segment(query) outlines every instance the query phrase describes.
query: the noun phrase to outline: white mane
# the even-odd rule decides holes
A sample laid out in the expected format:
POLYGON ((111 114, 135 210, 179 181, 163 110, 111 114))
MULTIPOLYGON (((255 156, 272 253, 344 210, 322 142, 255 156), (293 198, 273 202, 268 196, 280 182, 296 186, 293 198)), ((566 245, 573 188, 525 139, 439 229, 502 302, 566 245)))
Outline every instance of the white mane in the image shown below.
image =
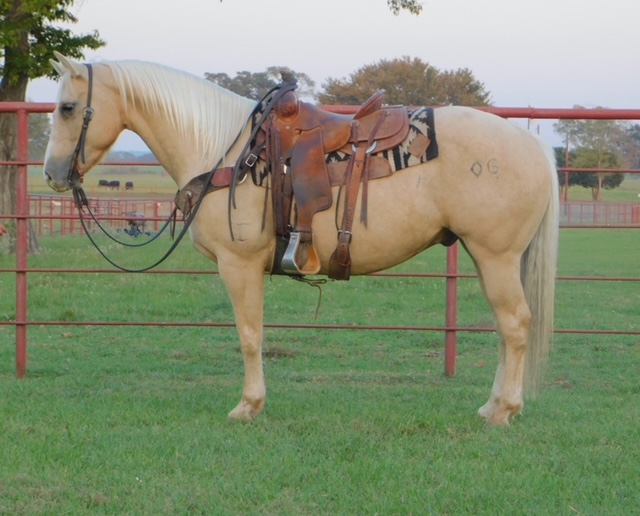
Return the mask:
POLYGON ((238 95, 222 88, 212 82, 181 71, 157 64, 139 61, 114 61, 100 63, 109 67, 112 71, 127 109, 129 104, 164 115, 173 126, 194 142, 198 155, 216 160, 222 157, 227 148, 243 128, 256 102, 238 95))

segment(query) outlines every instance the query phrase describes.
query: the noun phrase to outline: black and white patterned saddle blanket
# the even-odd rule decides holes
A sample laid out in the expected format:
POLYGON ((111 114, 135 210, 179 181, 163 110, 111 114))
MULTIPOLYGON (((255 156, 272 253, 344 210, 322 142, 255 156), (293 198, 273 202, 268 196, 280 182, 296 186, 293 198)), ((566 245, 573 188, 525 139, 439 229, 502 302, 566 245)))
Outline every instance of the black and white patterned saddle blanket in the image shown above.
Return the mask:
MULTIPOLYGON (((423 163, 438 156, 438 147, 436 136, 433 108, 421 107, 409 110, 409 120, 410 128, 406 139, 397 147, 378 153, 373 152, 372 156, 382 158, 389 162, 392 172, 394 172, 423 163)), ((326 160, 327 164, 344 162, 350 160, 350 155, 337 151, 327 154, 326 160)))

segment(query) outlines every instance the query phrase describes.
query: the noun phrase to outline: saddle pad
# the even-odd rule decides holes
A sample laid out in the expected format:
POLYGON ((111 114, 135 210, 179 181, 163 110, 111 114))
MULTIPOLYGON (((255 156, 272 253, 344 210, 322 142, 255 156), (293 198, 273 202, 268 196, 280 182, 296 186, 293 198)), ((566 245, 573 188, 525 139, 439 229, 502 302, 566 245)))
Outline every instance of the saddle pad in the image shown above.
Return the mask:
MULTIPOLYGON (((385 160, 389 162, 392 172, 394 172, 423 163, 438 156, 438 148, 436 137, 433 108, 422 107, 409 110, 409 132, 406 139, 396 147, 379 153, 373 153, 372 155, 385 160)), ((338 151, 327 154, 326 159, 327 164, 343 162, 350 160, 350 155, 338 151)))

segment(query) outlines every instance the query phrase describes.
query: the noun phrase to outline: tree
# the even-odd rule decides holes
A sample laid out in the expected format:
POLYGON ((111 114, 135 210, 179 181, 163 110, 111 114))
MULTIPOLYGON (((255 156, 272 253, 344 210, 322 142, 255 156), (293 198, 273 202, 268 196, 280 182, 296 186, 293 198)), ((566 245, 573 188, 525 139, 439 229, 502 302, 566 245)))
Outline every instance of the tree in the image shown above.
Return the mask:
MULTIPOLYGON (((591 189, 592 195, 592 200, 597 201, 601 200, 602 189, 613 189, 619 187, 624 178, 624 174, 620 173, 600 173, 585 173, 571 174, 576 176, 573 180, 574 184, 591 189)), ((620 168, 620 158, 616 153, 608 151, 604 152, 596 148, 582 147, 576 150, 573 166, 580 168, 620 168)))
MULTIPOLYGON (((622 151, 628 144, 630 136, 626 124, 622 122, 605 120, 562 120, 553 125, 555 132, 565 138, 565 155, 569 157, 567 166, 579 168, 620 168, 622 161, 622 151)), ((575 184, 592 190, 592 199, 596 201, 600 200, 602 189, 612 189, 618 187, 624 179, 624 174, 618 173, 595 173, 586 172, 582 173, 570 173, 569 185, 575 184)), ((573 107, 583 109, 580 105, 573 107)))
POLYGON ((412 14, 417 15, 421 13, 422 9, 422 5, 415 0, 387 0, 387 3, 391 10, 397 16, 401 10, 408 10, 412 14))
MULTIPOLYGON (((559 185, 560 185, 560 198, 566 202, 568 199, 568 188, 574 184, 575 184, 575 178, 576 174, 571 174, 567 172, 562 172, 558 170, 557 172, 559 185)), ((573 163, 575 156, 575 151, 570 151, 565 147, 555 147, 553 148, 556 160, 556 165, 558 168, 567 167, 569 163, 573 163)))
POLYGON ((631 124, 626 127, 627 138, 621 150, 623 166, 630 168, 640 168, 640 124, 631 124))
POLYGON ((266 69, 265 72, 253 73, 246 71, 237 72, 236 76, 232 78, 225 73, 205 73, 205 78, 210 81, 215 83, 222 87, 247 98, 259 100, 272 88, 282 81, 282 72, 292 74, 298 81, 298 86, 297 91, 299 96, 306 97, 315 98, 316 95, 314 89, 315 83, 307 74, 295 72, 286 67, 279 67, 273 66, 266 69))
POLYGON ((51 129, 51 123, 48 115, 44 113, 34 113, 29 116, 29 127, 28 131, 29 135, 29 161, 43 161, 51 129))
MULTIPOLYGON (((68 29, 52 25, 57 22, 72 23, 78 21, 68 10, 75 0, 0 0, 0 101, 24 101, 28 80, 43 76, 55 77, 48 60, 53 57, 53 50, 57 50, 69 56, 81 59, 85 48, 95 49, 105 44, 94 30, 93 34, 75 35, 68 29)), ((17 124, 16 115, 4 114, 0 116, 0 161, 15 161, 17 157, 17 124)), ((0 214, 16 214, 17 167, 1 167, 0 172, 0 214)), ((32 252, 37 250, 37 242, 31 231, 29 248, 32 252)))
POLYGON ((329 78, 323 85, 325 92, 317 97, 322 104, 361 104, 380 88, 386 90, 386 102, 390 104, 415 105, 428 105, 432 106, 453 104, 460 105, 490 105, 490 93, 485 90, 485 85, 475 79, 472 72, 468 68, 441 71, 418 58, 405 57, 397 59, 382 60, 375 64, 366 65, 350 75, 350 79, 341 79, 329 78))
MULTIPOLYGON (((387 0, 387 3, 393 14, 398 15, 401 10, 407 10, 412 14, 417 15, 421 13, 422 9, 422 5, 416 0, 387 0)), ((221 3, 224 0, 220 0, 221 3)))

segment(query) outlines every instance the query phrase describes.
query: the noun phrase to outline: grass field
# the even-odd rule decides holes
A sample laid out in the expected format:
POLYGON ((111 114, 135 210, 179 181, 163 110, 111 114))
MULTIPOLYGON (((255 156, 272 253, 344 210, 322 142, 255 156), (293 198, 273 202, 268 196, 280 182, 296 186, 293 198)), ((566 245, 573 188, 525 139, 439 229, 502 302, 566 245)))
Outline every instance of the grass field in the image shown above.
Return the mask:
MULTIPOLYGON (((98 327, 77 325, 66 327, 29 327, 29 379, 20 382, 14 378, 13 327, 0 325, 0 514, 248 514, 546 514, 623 515, 636 513, 640 504, 640 340, 637 336, 558 334, 542 390, 510 428, 486 428, 474 412, 488 397, 497 358, 495 334, 486 333, 460 334, 456 377, 443 376, 443 336, 438 333, 267 329, 264 361, 269 393, 265 413, 252 424, 229 423, 225 414, 239 401, 242 379, 242 360, 232 328, 192 328, 98 327)), ((102 321, 231 321, 232 311, 217 275, 30 274, 29 313, 30 320, 102 321)), ((444 281, 439 279, 354 278, 351 282, 326 284, 317 323, 442 324, 444 320, 444 281)), ((557 324, 560 328, 635 329, 640 325, 638 283, 561 281, 558 285, 557 324)), ((640 276, 640 236, 636 230, 562 230, 559 275, 640 276)), ((318 291, 282 277, 267 282, 267 321, 313 323, 318 291)), ((106 267, 82 237, 43 239, 44 253, 30 258, 30 267, 106 267)), ((472 326, 492 324, 476 280, 460 281, 460 324, 472 326)), ((420 272, 443 272, 444 248, 434 248, 399 269, 420 272)), ((184 243, 166 267, 204 269, 209 263, 184 243)), ((13 320, 13 274, 0 273, 0 319, 13 320)), ((112 245, 111 254, 132 264, 151 261, 149 253, 134 259, 112 245)), ((0 268, 13 266, 13 257, 0 255, 0 268)), ((462 257, 461 270, 471 272, 469 260, 462 257)))

